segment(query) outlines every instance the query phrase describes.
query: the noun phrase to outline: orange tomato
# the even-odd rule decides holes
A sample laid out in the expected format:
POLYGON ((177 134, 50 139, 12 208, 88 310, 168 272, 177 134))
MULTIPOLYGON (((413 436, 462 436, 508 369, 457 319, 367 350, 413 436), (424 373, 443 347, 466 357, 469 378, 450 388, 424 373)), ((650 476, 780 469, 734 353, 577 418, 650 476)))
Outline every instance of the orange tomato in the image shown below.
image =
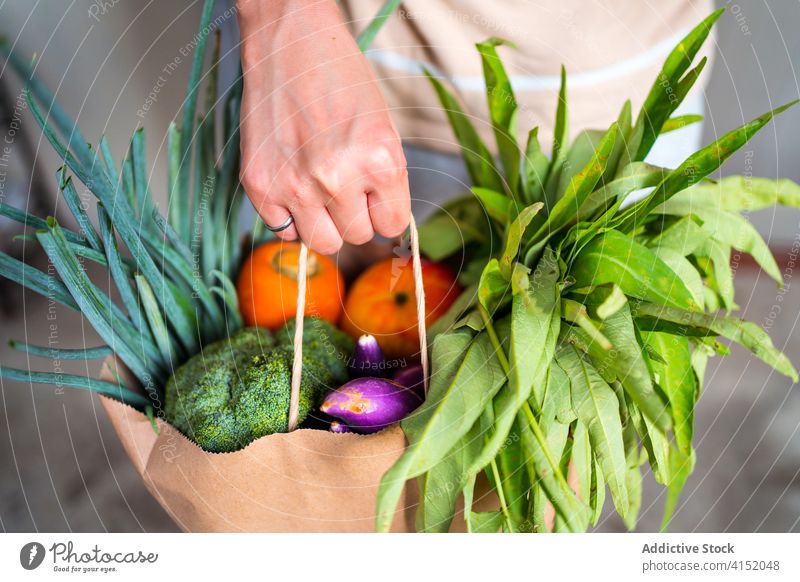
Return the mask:
MULTIPOLYGON (((347 295, 340 328, 355 338, 365 333, 375 336, 387 358, 413 358, 419 355, 419 346, 414 279, 411 259, 394 257, 383 260, 371 266, 356 279, 347 295)), ((445 313, 461 292, 461 288, 451 270, 443 265, 424 260, 422 264, 423 280, 426 302, 426 325, 430 325, 445 313)))
MULTIPOLYGON (((297 280, 300 244, 296 242, 271 241, 256 248, 243 264, 237 280, 237 291, 240 310, 246 325, 264 327, 274 330, 296 315, 297 306, 296 301, 298 286, 297 280)), ((332 259, 309 250, 305 311, 305 315, 314 315, 335 324, 341 315, 344 290, 344 280, 332 259)))

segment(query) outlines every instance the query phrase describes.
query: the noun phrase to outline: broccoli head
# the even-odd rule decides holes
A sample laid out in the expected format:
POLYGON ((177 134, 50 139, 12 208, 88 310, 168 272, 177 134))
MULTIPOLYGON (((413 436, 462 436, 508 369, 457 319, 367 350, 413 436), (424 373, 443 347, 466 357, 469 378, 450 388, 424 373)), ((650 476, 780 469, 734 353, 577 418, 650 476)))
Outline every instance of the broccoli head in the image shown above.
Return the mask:
MULTIPOLYGON (((226 339, 212 344, 178 368, 167 384, 165 414, 171 424, 206 450, 214 452, 230 452, 241 448, 262 436, 287 430, 293 355, 290 342, 283 341, 283 337, 293 337, 293 330, 276 332, 279 342, 266 329, 246 328, 226 339)), ((335 335, 342 332, 327 324, 318 328, 314 334, 327 336, 311 338, 312 328, 306 327, 299 409, 300 422, 315 408, 328 390, 347 380, 345 343, 335 335)))

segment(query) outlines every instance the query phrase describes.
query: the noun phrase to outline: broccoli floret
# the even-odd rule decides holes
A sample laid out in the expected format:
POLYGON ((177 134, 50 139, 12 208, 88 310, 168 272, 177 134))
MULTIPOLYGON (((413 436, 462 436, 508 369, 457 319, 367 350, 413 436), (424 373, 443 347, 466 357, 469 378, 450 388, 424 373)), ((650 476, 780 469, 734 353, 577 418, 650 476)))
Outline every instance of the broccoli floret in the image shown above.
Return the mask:
MULTIPOLYGON (((214 452, 234 451, 265 435, 287 430, 291 380, 292 348, 284 342, 277 343, 268 331, 256 328, 247 328, 226 339, 209 346, 178 369, 166 385, 166 417, 171 424, 206 450, 214 452)), ((309 412, 316 407, 327 390, 346 381, 345 353, 336 345, 343 345, 341 338, 334 338, 336 330, 332 326, 321 333, 328 333, 331 337, 321 343, 333 347, 323 360, 314 339, 307 334, 308 344, 304 343, 303 369, 300 392, 299 421, 303 421, 309 412)))
MULTIPOLYGON (((352 338, 328 322, 316 317, 307 317, 304 319, 303 348, 304 361, 306 355, 321 363, 333 373, 335 377, 347 381, 347 364, 354 347, 352 338)), ((296 326, 295 320, 291 320, 275 333, 276 344, 292 348, 296 326)))
MULTIPOLYGON (((248 426, 251 432, 251 441, 271 432, 287 432, 293 355, 290 349, 280 346, 267 356, 254 358, 243 376, 241 386, 259 386, 259 390, 245 389, 231 396, 237 401, 236 413, 242 424, 248 426)), ((315 408, 330 387, 335 384, 341 383, 342 379, 336 377, 326 368, 311 357, 304 355, 300 388, 299 411, 299 422, 303 421, 311 410, 315 408)))

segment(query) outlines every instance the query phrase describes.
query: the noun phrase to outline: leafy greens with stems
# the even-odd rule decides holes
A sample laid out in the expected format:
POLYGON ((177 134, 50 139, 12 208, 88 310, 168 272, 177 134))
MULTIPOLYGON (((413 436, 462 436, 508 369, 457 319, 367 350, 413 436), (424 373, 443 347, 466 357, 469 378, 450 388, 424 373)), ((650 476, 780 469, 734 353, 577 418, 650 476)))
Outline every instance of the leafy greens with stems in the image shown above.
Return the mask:
POLYGON ((460 277, 466 289, 447 314, 432 326, 432 374, 427 401, 401 424, 409 444, 403 455, 384 476, 378 494, 376 528, 386 532, 406 481, 416 478, 421 493, 417 524, 420 531, 447 531, 456 514, 456 498, 463 497, 467 531, 545 532, 545 509, 552 503, 555 531, 583 531, 598 522, 608 488, 614 507, 629 528, 634 528, 641 500, 643 462, 667 491, 663 527, 667 526, 695 461, 692 439, 695 407, 708 357, 729 350, 717 336, 739 343, 776 370, 797 382, 797 371, 759 326, 728 315, 735 308, 730 260, 732 249, 750 254, 780 286, 781 273, 766 244, 741 212, 778 203, 800 207, 800 187, 790 181, 732 177, 716 181, 708 177, 788 104, 768 112, 691 155, 676 169, 657 167, 644 161, 659 135, 700 120, 699 116, 672 116, 703 70, 707 60, 692 63, 722 10, 718 10, 693 29, 669 55, 635 120, 629 100, 606 131, 584 130, 568 145, 567 74, 562 73, 551 155, 544 154, 534 127, 523 146, 516 142, 517 105, 511 83, 496 49, 507 42, 494 38, 478 44, 497 154, 496 159, 455 97, 441 80, 427 73, 459 142, 473 191, 447 205, 420 228, 421 249, 435 261, 459 255, 467 264, 460 277), (498 500, 494 511, 473 511, 477 479, 483 475, 498 500), (625 208, 621 203, 630 193, 648 189, 647 196, 625 208))

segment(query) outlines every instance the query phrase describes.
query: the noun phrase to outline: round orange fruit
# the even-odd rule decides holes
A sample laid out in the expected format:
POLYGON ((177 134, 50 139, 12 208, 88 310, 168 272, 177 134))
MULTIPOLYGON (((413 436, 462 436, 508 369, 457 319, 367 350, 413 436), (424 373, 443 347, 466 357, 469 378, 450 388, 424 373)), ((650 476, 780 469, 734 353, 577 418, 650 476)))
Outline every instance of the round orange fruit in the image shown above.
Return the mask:
MULTIPOLYGON (((394 257, 383 260, 371 266, 356 279, 347 295, 340 328, 355 338, 365 333, 375 336, 386 357, 395 359, 419 357, 419 350, 415 289, 411 259, 394 257)), ((423 285, 426 301, 426 325, 429 326, 445 313, 462 291, 453 272, 447 266, 422 259, 423 285)))
MULTIPOLYGON (((298 287, 298 269, 300 244, 296 242, 270 241, 256 248, 243 264, 237 280, 237 291, 240 310, 246 325, 264 327, 274 330, 296 315, 297 306, 296 302, 298 287)), ((341 315, 344 290, 344 280, 332 259, 309 250, 307 277, 305 314, 316 316, 335 324, 341 315)))

